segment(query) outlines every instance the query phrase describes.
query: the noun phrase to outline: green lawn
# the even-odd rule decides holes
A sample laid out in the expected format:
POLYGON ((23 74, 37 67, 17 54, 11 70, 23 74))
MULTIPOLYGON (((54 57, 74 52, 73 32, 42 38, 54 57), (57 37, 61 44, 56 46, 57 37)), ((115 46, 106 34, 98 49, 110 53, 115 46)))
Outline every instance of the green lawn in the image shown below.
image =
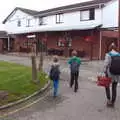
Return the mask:
POLYGON ((4 91, 8 93, 7 99, 0 99, 0 106, 4 104, 6 104, 22 98, 28 96, 41 88, 45 85, 46 82, 47 84, 48 79, 49 78, 47 78, 45 73, 38 73, 38 79, 41 81, 37 84, 33 83, 32 81, 32 77, 31 68, 25 66, 12 63, 4 62, 5 61, 0 61, 0 91, 4 91))

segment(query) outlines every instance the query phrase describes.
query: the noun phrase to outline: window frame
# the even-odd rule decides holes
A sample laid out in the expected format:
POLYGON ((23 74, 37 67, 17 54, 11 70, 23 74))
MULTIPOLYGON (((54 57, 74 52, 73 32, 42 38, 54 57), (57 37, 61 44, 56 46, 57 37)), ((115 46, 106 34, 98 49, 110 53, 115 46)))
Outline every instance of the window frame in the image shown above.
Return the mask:
POLYGON ((89 21, 89 17, 88 19, 82 19, 82 15, 81 14, 83 12, 88 11, 89 14, 89 10, 81 10, 80 12, 80 21, 89 21))
POLYGON ((17 26, 20 27, 21 27, 21 20, 18 20, 17 22, 17 26))
POLYGON ((39 26, 41 26, 41 25, 45 25, 45 23, 44 23, 44 19, 43 19, 44 17, 39 17, 39 26), (40 20, 41 19, 41 21, 40 20), (42 22, 40 23, 40 22, 42 22))
POLYGON ((90 16, 89 14, 90 21, 91 20, 95 20, 95 8, 91 8, 89 11, 90 16))
POLYGON ((64 47, 64 43, 62 41, 58 40, 57 42, 57 46, 60 47, 64 47))
POLYGON ((30 27, 30 23, 31 19, 27 19, 26 22, 26 27, 30 27))
POLYGON ((91 8, 87 10, 81 10, 80 13, 80 21, 86 21, 95 20, 95 8, 91 8), (89 13, 89 18, 87 19, 82 19, 81 12, 85 12, 83 11, 88 11, 89 13))
POLYGON ((61 16, 62 18, 64 14, 62 13, 58 13, 60 14, 56 14, 56 24, 59 24, 64 23, 62 19, 61 21, 61 16))

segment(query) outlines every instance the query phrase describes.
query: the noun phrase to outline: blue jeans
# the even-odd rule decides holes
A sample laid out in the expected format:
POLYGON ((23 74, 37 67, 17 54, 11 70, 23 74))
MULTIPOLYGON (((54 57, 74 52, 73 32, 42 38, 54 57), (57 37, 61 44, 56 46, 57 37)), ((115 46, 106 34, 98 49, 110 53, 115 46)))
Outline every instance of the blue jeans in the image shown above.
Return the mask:
POLYGON ((54 91, 53 92, 54 96, 57 96, 58 92, 59 80, 53 80, 53 85, 54 91))

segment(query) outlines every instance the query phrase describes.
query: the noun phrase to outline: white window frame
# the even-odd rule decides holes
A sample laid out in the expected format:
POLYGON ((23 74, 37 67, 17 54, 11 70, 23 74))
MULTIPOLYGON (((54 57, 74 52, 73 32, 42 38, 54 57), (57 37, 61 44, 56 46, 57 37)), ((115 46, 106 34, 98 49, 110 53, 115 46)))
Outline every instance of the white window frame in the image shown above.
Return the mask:
POLYGON ((20 27, 21 27, 21 20, 18 20, 17 22, 17 26, 20 27))
POLYGON ((85 21, 89 20, 90 17, 89 10, 83 10, 85 11, 80 11, 80 21, 85 21))
POLYGON ((27 19, 26 22, 26 27, 30 27, 31 25, 31 20, 33 19, 27 19))
POLYGON ((43 17, 39 17, 39 25, 44 25, 43 17))
POLYGON ((80 21, 86 21, 91 20, 95 20, 95 9, 94 8, 90 8, 92 9, 80 11, 80 21), (91 17, 92 17, 92 18, 91 19, 91 17))
POLYGON ((64 22, 64 14, 62 13, 58 13, 60 14, 56 14, 56 23, 59 24, 64 22))

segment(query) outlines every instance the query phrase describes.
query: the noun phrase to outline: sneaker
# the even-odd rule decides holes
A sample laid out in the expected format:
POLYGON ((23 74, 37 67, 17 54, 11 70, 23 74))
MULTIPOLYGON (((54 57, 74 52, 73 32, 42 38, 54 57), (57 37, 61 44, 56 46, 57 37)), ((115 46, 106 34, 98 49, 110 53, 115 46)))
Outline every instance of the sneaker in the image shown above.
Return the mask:
POLYGON ((109 99, 107 102, 107 107, 109 107, 113 104, 112 103, 109 99))
POLYGON ((78 90, 79 89, 75 89, 74 92, 76 93, 78 90))
POLYGON ((58 96, 53 95, 53 98, 56 98, 58 96))
POLYGON ((114 107, 114 103, 109 100, 107 102, 107 107, 115 108, 114 107))
POLYGON ((111 102, 111 107, 115 108, 114 107, 114 104, 115 106, 114 102, 111 102))

